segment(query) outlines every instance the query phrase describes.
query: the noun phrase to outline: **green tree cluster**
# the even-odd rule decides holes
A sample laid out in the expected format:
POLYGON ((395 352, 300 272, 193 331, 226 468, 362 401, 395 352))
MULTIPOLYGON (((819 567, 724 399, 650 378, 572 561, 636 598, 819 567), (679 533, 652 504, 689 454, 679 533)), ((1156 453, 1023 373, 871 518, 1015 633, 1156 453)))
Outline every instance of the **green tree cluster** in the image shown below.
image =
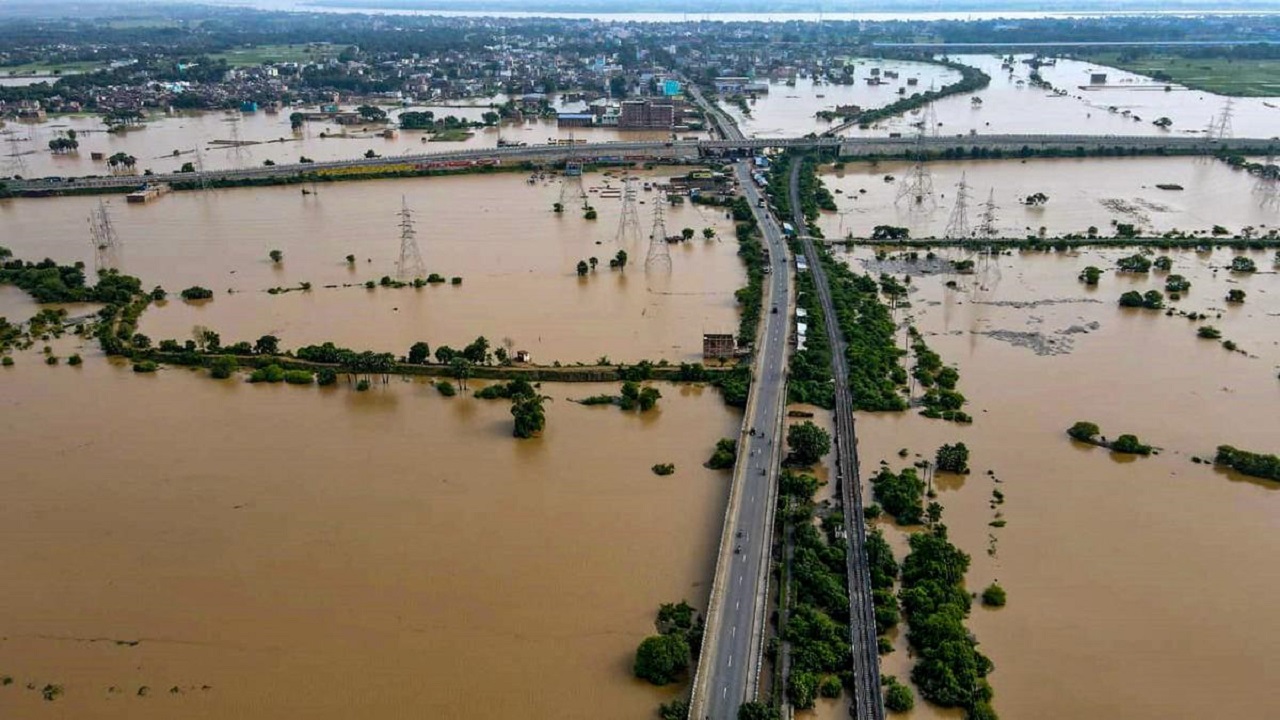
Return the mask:
POLYGON ((714 451, 707 463, 708 468, 717 470, 730 469, 733 467, 736 461, 737 445, 737 440, 730 438, 721 438, 717 443, 714 451))
POLYGON ((1007 594, 1003 587, 996 583, 992 583, 983 590, 981 597, 983 605, 991 607, 1005 607, 1007 600, 1007 594))
POLYGON ((1086 421, 1078 421, 1067 430, 1067 434, 1074 439, 1084 442, 1088 442, 1093 440, 1100 434, 1100 429, 1098 425, 1094 423, 1086 421))
POLYGON ((919 478, 915 468, 906 468, 896 474, 886 466, 881 466, 880 471, 870 480, 878 504, 901 525, 920 525, 924 518, 923 500, 926 487, 925 482, 919 478))
POLYGON ((789 426, 787 433, 787 442, 790 452, 787 460, 788 464, 801 467, 809 467, 820 461, 831 450, 831 436, 826 430, 809 421, 789 426))
POLYGON ((914 695, 909 687, 899 682, 895 676, 888 676, 883 679, 882 683, 885 688, 885 696, 884 700, 885 708, 891 712, 898 713, 908 712, 914 708, 914 695))
POLYGON ((912 671, 912 679, 925 699, 942 706, 964 708, 970 717, 995 717, 990 703, 993 694, 986 678, 993 668, 992 662, 977 650, 976 641, 962 623, 970 612, 970 598, 964 587, 964 578, 971 558, 948 541, 946 525, 938 523, 909 538, 911 551, 904 561, 902 569, 903 588, 900 596, 909 626, 908 639, 918 659, 912 671))
POLYGON ((1181 274, 1171 274, 1166 278, 1165 285, 1165 292, 1172 294, 1180 294, 1187 291, 1191 286, 1190 281, 1181 274))
POLYGON ((1150 290, 1144 293, 1140 293, 1137 291, 1128 291, 1122 294, 1118 302, 1121 307, 1130 307, 1152 309, 1160 309, 1164 307, 1164 297, 1162 293, 1156 290, 1150 290))
POLYGON ((1124 454, 1150 455, 1153 450, 1151 446, 1142 443, 1135 434, 1123 434, 1110 443, 1110 449, 1116 452, 1124 454))
POLYGON ((1078 276, 1079 280, 1090 286, 1096 286, 1102 274, 1102 270, 1095 266, 1087 266, 1078 276))
POLYGON ((808 334, 804 348, 796 351, 791 358, 787 385, 789 402, 815 405, 828 409, 834 406, 834 385, 832 374, 830 343, 825 328, 825 316, 818 298, 811 272, 797 275, 797 306, 805 309, 808 316, 807 322, 812 331, 808 334))
POLYGON ((512 397, 511 413, 514 419, 513 436, 517 438, 526 439, 539 435, 545 429, 545 411, 543 405, 547 398, 535 392, 512 397))
POLYGON ((506 383, 493 384, 474 392, 475 397, 481 399, 507 399, 534 394, 536 389, 527 381, 521 377, 506 383))
POLYGON ((844 263, 833 260, 827 248, 819 248, 819 255, 828 279, 832 301, 840 327, 847 343, 848 379, 854 410, 875 411, 903 411, 907 405, 899 390, 907 381, 907 371, 897 362, 904 352, 896 344, 896 326, 888 308, 879 298, 879 286, 870 276, 854 274, 844 263))
POLYGON ((1280 481, 1280 457, 1274 454, 1262 454, 1241 450, 1229 445, 1219 445, 1215 457, 1215 463, 1229 467, 1245 475, 1276 481, 1280 481))
POLYGON ((959 474, 969 474, 969 469, 968 465, 969 451, 964 442, 953 444, 944 444, 937 449, 935 458, 937 470, 959 474))
POLYGON ((656 406, 657 402, 661 397, 661 393, 657 388, 650 386, 640 386, 636 381, 627 381, 622 384, 619 403, 623 410, 630 410, 637 409, 642 412, 646 412, 656 406))
POLYGON ((1250 258, 1243 256, 1237 256, 1232 259, 1230 267, 1231 272, 1244 273, 1253 273, 1257 271, 1256 263, 1250 258))
POLYGON ((213 292, 209 289, 198 286, 192 286, 181 291, 180 295, 183 299, 188 301, 213 299, 213 292))
POLYGON ((1152 261, 1142 254, 1134 254, 1119 259, 1116 264, 1119 271, 1133 273, 1144 273, 1149 272, 1152 266, 1152 261))
POLYGON ((703 620, 694 608, 683 600, 677 604, 662 604, 654 621, 658 634, 646 638, 637 649, 633 670, 635 676, 657 685, 665 685, 675 681, 688 670, 691 660, 695 659, 701 644, 703 629, 703 620))

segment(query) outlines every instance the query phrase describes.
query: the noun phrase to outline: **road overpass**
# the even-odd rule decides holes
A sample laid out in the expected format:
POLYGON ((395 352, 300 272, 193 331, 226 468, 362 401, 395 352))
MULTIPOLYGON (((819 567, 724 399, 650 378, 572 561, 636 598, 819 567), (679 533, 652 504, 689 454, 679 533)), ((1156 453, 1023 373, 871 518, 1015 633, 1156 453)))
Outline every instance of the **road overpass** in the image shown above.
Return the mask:
MULTIPOLYGON (((753 354, 752 379, 721 538, 700 655, 692 687, 689 717, 700 720, 736 720, 741 704, 758 699, 765 637, 768 627, 774 517, 776 509, 786 390, 787 335, 790 327, 791 288, 787 249, 780 224, 766 207, 745 162, 735 163, 736 176, 764 239, 769 258, 761 325, 753 354)), ((730 118, 705 100, 695 87, 694 97, 729 142, 741 142, 742 136, 730 118)))
POLYGON ((996 134, 925 137, 857 137, 745 138, 719 108, 711 110, 712 121, 722 125, 722 139, 677 141, 626 141, 572 145, 535 145, 486 148, 334 161, 172 174, 28 179, 9 181, 10 189, 20 194, 57 194, 68 191, 121 190, 149 182, 189 185, 283 181, 363 169, 413 172, 464 170, 475 166, 527 162, 558 162, 568 158, 600 162, 685 161, 708 157, 733 158, 770 149, 836 150, 842 158, 907 156, 921 151, 935 157, 950 152, 981 150, 999 151, 1003 156, 1054 151, 1063 154, 1115 149, 1119 152, 1186 154, 1210 154, 1225 150, 1262 155, 1280 148, 1277 138, 1241 138, 1213 141, 1191 136, 1158 135, 1148 136, 996 134))
POLYGON ((758 697, 765 636, 768 624, 774 514, 776 510, 786 386, 787 355, 791 291, 786 246, 779 222, 765 209, 758 207, 760 197, 744 162, 736 164, 736 171, 745 196, 754 209, 769 255, 763 318, 753 353, 752 379, 724 523, 699 662, 694 678, 689 718, 736 720, 739 706, 758 697))

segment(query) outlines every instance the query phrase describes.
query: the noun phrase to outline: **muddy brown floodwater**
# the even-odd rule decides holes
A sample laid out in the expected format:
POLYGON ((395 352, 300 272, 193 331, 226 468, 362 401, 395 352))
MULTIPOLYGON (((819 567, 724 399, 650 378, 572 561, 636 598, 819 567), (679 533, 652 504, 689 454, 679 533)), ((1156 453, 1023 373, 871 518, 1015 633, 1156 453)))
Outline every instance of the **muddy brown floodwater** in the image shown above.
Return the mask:
MULTIPOLYGON (((269 160, 277 164, 297 163, 304 156, 316 161, 355 159, 370 151, 382 156, 446 152, 496 146, 499 139, 512 143, 542 144, 559 139, 598 142, 637 140, 663 141, 706 136, 697 132, 621 131, 615 128, 558 128, 555 118, 503 123, 502 127, 475 128, 471 137, 458 141, 432 142, 425 131, 396 130, 396 123, 346 126, 323 122, 308 122, 295 133, 288 118, 293 111, 316 112, 318 107, 287 108, 276 114, 228 112, 176 113, 172 115, 156 115, 141 126, 119 133, 108 133, 99 115, 58 115, 44 122, 10 122, 0 131, 6 143, 5 161, 15 148, 24 160, 27 177, 101 175, 111 174, 105 161, 93 161, 91 153, 102 152, 106 158, 120 151, 136 157, 138 173, 149 169, 156 173, 178 172, 186 162, 212 170, 261 166, 269 160), (49 151, 48 142, 70 130, 76 130, 80 144, 78 152, 58 156, 49 151), (238 137, 243 144, 237 149, 230 143, 238 137), (381 136, 386 129, 394 130, 390 137, 381 136)), ((473 105, 445 107, 441 106, 385 107, 393 121, 404 111, 433 111, 439 119, 451 115, 477 122, 491 108, 480 99, 473 105)), ((354 110, 354 106, 343 106, 344 111, 354 110)), ((563 111, 580 109, 572 105, 563 111)))
POLYGON ((854 105, 867 109, 886 106, 902 98, 898 91, 910 94, 935 89, 959 79, 961 73, 939 65, 911 61, 859 59, 855 62, 854 76, 856 81, 850 85, 816 83, 812 77, 796 78, 792 86, 781 80, 768 81, 768 92, 747 103, 751 113, 745 116, 737 105, 721 101, 721 105, 748 137, 793 137, 827 129, 838 123, 819 119, 815 113, 824 110, 834 110, 841 105, 854 105), (896 72, 900 77, 892 78, 879 74, 882 84, 871 85, 867 83, 873 70, 896 72), (913 79, 916 85, 907 85, 913 79))
POLYGON ((885 224, 909 228, 912 238, 942 237, 946 233, 962 178, 968 185, 967 217, 971 230, 980 225, 984 205, 990 197, 996 205, 994 226, 1001 237, 1019 238, 1038 234, 1043 226, 1048 236, 1085 232, 1093 225, 1103 237, 1115 235, 1113 223, 1129 223, 1151 235, 1174 230, 1207 232, 1219 224, 1235 233, 1250 225, 1261 233, 1280 224, 1280 207, 1263 204, 1253 177, 1220 161, 1183 157, 1179 158, 1072 158, 926 163, 934 188, 933 200, 917 205, 908 197, 898 198, 912 168, 906 163, 847 163, 842 170, 823 175, 824 182, 834 195, 839 212, 823 214, 820 224, 826 237, 869 237, 875 225, 885 224), (1043 192, 1050 200, 1036 207, 1023 204, 1026 196, 1043 192), (1183 190, 1161 190, 1156 184, 1181 185, 1183 190))
MULTIPOLYGON (((659 409, 645 415, 570 403, 569 398, 616 390, 616 385, 546 385, 548 423, 545 438, 521 442, 510 438, 509 402, 442 397, 428 383, 396 381, 358 395, 343 384, 330 389, 251 385, 175 368, 140 376, 90 350, 82 367, 47 367, 31 352, 0 374, 0 495, 0 563, 8 590, 0 598, 0 672, 16 682, 0 688, 0 716, 19 718, 128 718, 573 717, 647 717, 676 690, 654 688, 631 678, 632 655, 662 601, 705 602, 729 476, 701 468, 717 437, 734 436, 739 419, 714 390, 663 385, 659 409), (39 692, 47 683, 64 687, 62 698, 46 703, 39 692), (657 478, 650 465, 674 462, 676 474, 657 478)), ((74 348, 67 339, 55 344, 64 356, 74 348)))
MULTIPOLYGON (((1208 123, 1222 112, 1227 97, 1190 89, 1174 84, 1165 92, 1166 83, 1117 69, 1073 60, 1058 60, 1056 65, 1041 67, 1042 77, 1067 94, 1061 95, 1028 85, 1031 68, 1023 62, 1031 56, 1018 55, 1010 69, 1003 69, 1000 55, 962 55, 951 59, 979 68, 991 77, 990 85, 974 93, 955 95, 935 102, 934 112, 939 123, 935 133, 942 136, 1004 133, 1027 134, 1149 135, 1202 135, 1208 123), (1092 73, 1107 74, 1106 85, 1089 85, 1092 73), (1168 117, 1173 124, 1166 130, 1152 124, 1161 117, 1168 117)), ((1259 138, 1273 137, 1280 115, 1275 98, 1233 98, 1233 136, 1259 138)), ((853 127, 846 134, 853 136, 883 136, 891 131, 912 135, 923 114, 919 109, 904 116, 885 119, 865 129, 853 127)))
MULTIPOLYGON (((559 179, 529 184, 524 173, 320 185, 310 197, 291 187, 176 193, 144 205, 109 202, 123 248, 120 269, 171 292, 170 301, 147 310, 140 330, 155 339, 190 337, 193 324, 207 325, 226 340, 276 334, 288 348, 329 341, 355 348, 403 353, 418 340, 461 347, 483 334, 495 344, 510 337, 515 348, 532 351, 535 362, 593 362, 604 355, 615 361, 700 360, 702 332, 737 332, 737 307, 732 293, 746 282, 731 222, 722 210, 686 204, 665 209, 668 233, 694 228, 695 240, 670 247, 672 273, 647 275, 644 264, 657 192, 639 192, 640 234, 616 243, 621 199, 602 196, 592 188, 621 187, 620 173, 612 178, 590 173, 583 183, 600 218, 588 222, 573 199, 560 217, 551 210, 561 193, 559 179), (462 277, 463 284, 401 289, 325 288, 394 276, 400 241, 397 215, 403 198, 416 213, 417 240, 429 272, 462 277), (194 284, 215 290, 215 300, 194 305, 183 302, 175 294, 194 284), (577 261, 597 256, 599 268, 584 279, 575 275, 577 261), (311 281, 312 292, 267 295, 269 287, 295 287, 311 281), (623 248, 630 258, 624 271, 609 270, 607 261, 623 248), (285 260, 277 267, 267 258, 271 249, 282 250, 285 260), (702 228, 716 229, 715 240, 703 240, 702 228), (358 257, 353 268, 343 259, 350 253, 358 257)), ((98 198, 61 198, 46 202, 26 200, 0 202, 5 243, 19 258, 94 263, 84 220, 98 198)), ((639 172, 648 181, 659 176, 639 172)))
MULTIPOLYGON (((953 541, 974 558, 966 583, 976 593, 996 579, 1008 592, 1008 607, 992 611, 975 604, 969 625, 994 663, 995 706, 1004 718, 1067 718, 1269 717, 1280 711, 1280 697, 1267 669, 1280 649, 1280 621, 1270 601, 1280 590, 1280 575, 1266 570, 1280 547, 1275 532, 1280 486, 1190 462, 1224 442, 1260 452, 1280 452, 1277 404, 1280 399, 1280 294, 1274 274, 1235 275, 1219 268, 1230 262, 1231 252, 1173 252, 1174 271, 1192 280, 1191 292, 1172 306, 1201 312, 1250 355, 1228 352, 1217 342, 1196 338, 1196 322, 1150 310, 1121 310, 1114 301, 1124 290, 1163 289, 1163 273, 1128 278, 1109 271, 1094 290, 1074 279, 1086 264, 1111 269, 1120 251, 1087 251, 1077 254, 1004 256, 978 287, 974 279, 939 276, 914 279, 910 312, 932 348, 958 367, 974 425, 961 426, 916 416, 860 413, 858 427, 864 479, 884 459, 897 469, 944 444, 963 440, 971 450, 971 476, 939 476, 935 482, 953 541), (1069 441, 1064 430, 1079 419, 1097 422, 1108 436, 1129 432, 1162 449, 1158 456, 1134 459, 1069 441), (1229 287, 1247 290, 1246 303, 1230 307, 1221 300, 1229 287), (994 509, 988 504, 998 488, 1006 501, 994 509), (1008 526, 989 527, 999 510, 1008 526), (958 279, 959 290, 944 289, 947 279, 958 279), (901 447, 914 454, 905 461, 896 456, 901 447), (1010 341, 1038 337, 1029 347, 1010 341)), ((883 672, 906 679, 910 670, 903 629, 883 672)), ((956 717, 918 702, 913 718, 956 717)), ((883 523, 901 561, 906 534, 883 523)), ((1250 253, 1261 269, 1270 270, 1272 251, 1250 253)), ((868 249, 844 256, 860 269, 868 249)))

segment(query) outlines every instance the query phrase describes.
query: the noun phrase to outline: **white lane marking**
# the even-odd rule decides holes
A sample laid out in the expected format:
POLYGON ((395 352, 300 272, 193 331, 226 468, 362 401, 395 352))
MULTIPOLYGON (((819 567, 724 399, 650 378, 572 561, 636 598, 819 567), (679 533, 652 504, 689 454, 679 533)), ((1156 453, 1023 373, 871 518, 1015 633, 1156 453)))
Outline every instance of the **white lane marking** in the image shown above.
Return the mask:
POLYGON ((728 667, 731 668, 732 666, 732 662, 733 658, 731 654, 728 659, 728 667))

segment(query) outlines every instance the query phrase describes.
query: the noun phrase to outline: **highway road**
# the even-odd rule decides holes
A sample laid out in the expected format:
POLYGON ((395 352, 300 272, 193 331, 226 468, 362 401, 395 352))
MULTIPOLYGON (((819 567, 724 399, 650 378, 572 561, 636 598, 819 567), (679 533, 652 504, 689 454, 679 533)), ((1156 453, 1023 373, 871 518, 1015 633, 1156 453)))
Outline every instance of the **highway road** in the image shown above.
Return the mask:
MULTIPOLYGON (((846 536, 848 540, 847 573, 850 603, 850 626, 853 678, 853 717, 859 720, 884 720, 883 700, 880 689, 879 658, 868 562, 865 544, 865 526, 851 393, 848 385, 847 348, 832 302, 829 283, 813 243, 806 230, 801 237, 816 289, 825 317, 825 327, 832 350, 832 369, 835 382, 835 411, 837 474, 843 501, 846 536)), ((807 228, 800 200, 798 184, 800 162, 793 162, 789 182, 789 193, 795 227, 799 229, 807 228)))
POLYGON ((778 474, 781 458, 791 292, 785 241, 779 224, 769 211, 758 207, 760 195, 750 177, 749 168, 741 162, 736 165, 738 181, 755 212, 769 252, 770 273, 765 276, 766 289, 762 327, 754 349, 753 378, 739 448, 708 615, 708 628, 694 685, 690 718, 735 720, 740 705, 757 697, 767 619, 774 512, 776 506, 778 474))

